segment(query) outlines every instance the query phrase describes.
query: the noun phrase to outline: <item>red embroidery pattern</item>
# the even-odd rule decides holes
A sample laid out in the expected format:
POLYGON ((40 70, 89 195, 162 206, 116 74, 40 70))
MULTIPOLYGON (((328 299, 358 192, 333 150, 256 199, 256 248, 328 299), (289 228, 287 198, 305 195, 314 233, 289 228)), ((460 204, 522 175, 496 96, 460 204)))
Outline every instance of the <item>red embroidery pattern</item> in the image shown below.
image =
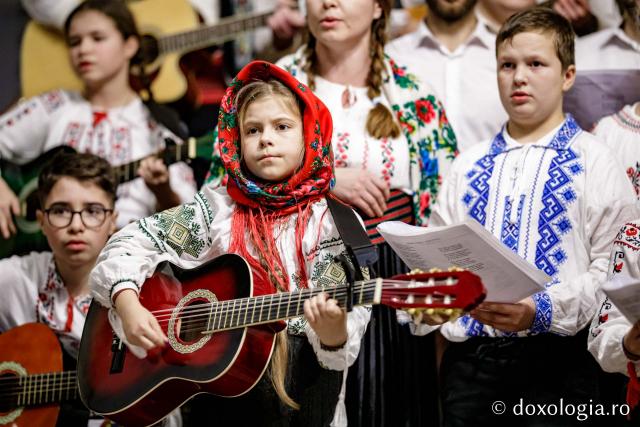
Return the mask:
POLYGON ((336 135, 337 143, 336 141, 336 145, 335 168, 343 168, 348 166, 348 156, 347 154, 350 142, 349 137, 350 136, 348 132, 338 132, 336 135))
POLYGON ((635 165, 635 169, 632 165, 628 168, 627 169, 627 175, 631 181, 636 193, 636 195, 640 197, 640 163, 636 161, 635 165))
POLYGON ((618 233, 614 241, 614 245, 625 246, 635 251, 640 250, 640 239, 639 232, 640 228, 636 225, 632 223, 626 223, 621 229, 618 233))
POLYGON ((30 102, 20 108, 16 108, 14 114, 7 119, 5 123, 0 123, 0 131, 6 128, 12 127, 16 123, 28 115, 34 110, 35 104, 34 102, 30 102))
POLYGON ((385 137, 380 140, 381 146, 383 165, 382 176, 385 181, 389 184, 393 175, 394 177, 395 166, 392 146, 388 138, 385 137))
POLYGON ((43 105, 47 113, 50 113, 59 108, 64 102, 61 91, 57 90, 46 93, 40 97, 43 105))
POLYGON ((76 122, 70 122, 67 126, 62 138, 62 144, 67 145, 75 149, 79 149, 81 141, 82 136, 84 132, 86 126, 80 123, 76 122))

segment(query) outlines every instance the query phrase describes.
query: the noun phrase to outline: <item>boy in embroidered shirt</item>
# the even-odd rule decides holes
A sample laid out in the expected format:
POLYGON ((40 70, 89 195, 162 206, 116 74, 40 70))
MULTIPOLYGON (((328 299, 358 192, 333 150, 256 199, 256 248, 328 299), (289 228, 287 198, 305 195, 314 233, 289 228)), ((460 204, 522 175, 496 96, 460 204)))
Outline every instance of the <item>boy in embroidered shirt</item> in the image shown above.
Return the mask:
MULTIPOLYGON (((446 225, 472 218, 480 223, 512 250, 552 277, 545 291, 513 304, 486 302, 466 316, 442 325, 440 331, 452 343, 444 353, 442 365, 445 425, 494 425, 491 403, 498 400, 505 402, 508 412, 521 397, 525 403, 547 404, 558 401, 587 402, 595 396, 597 366, 586 351, 583 332, 576 336, 589 322, 595 313, 596 292, 605 277, 611 241, 619 224, 636 216, 635 195, 628 180, 608 148, 580 128, 572 117, 563 113, 562 96, 572 85, 575 77, 574 54, 574 34, 568 21, 548 8, 537 7, 514 15, 502 27, 496 39, 499 95, 510 118, 499 134, 492 140, 473 147, 458 158, 443 185, 435 211, 446 225)), ((509 418, 506 413, 500 419, 513 425, 526 425, 550 419, 534 417, 509 418)), ((557 417, 554 425, 572 424, 572 417, 557 417)), ((418 325, 415 333, 427 333, 437 326, 418 325)))
MULTIPOLYGON (((242 69, 224 96, 219 118, 221 160, 229 176, 226 187, 205 187, 192 203, 140 220, 117 233, 105 248, 92 274, 93 293, 100 303, 113 309, 123 327, 114 322, 113 326, 132 351, 141 356, 148 350, 165 344, 167 337, 154 316, 139 303, 137 291, 160 262, 168 260, 182 268, 192 268, 226 252, 238 253, 247 259, 255 275, 268 279, 276 292, 315 286, 318 281, 336 284, 336 279, 326 274, 334 269, 332 258, 345 250, 327 207, 325 197, 333 182, 333 158, 331 148, 331 118, 327 109, 309 89, 283 70, 273 65, 256 61, 242 69), (186 239, 176 239, 168 230, 175 225, 189 231, 186 239)), ((266 425, 286 418, 295 425, 311 423, 347 425, 343 400, 346 378, 341 374, 355 361, 369 318, 369 310, 357 306, 348 315, 323 293, 304 302, 305 317, 290 319, 287 330, 279 333, 275 353, 281 353, 288 344, 293 354, 289 359, 294 380, 285 385, 283 358, 272 359, 270 372, 248 394, 232 399, 210 398, 219 423, 233 422, 239 425, 266 425), (293 412, 281 404, 276 394, 289 408, 301 404, 300 411, 293 412)))
MULTIPOLYGON (((117 181, 108 161, 91 154, 72 154, 64 153, 56 157, 39 175, 39 197, 43 209, 37 212, 37 218, 53 252, 33 253, 22 257, 15 256, 0 260, 0 279, 2 294, 0 301, 0 332, 31 322, 44 323, 54 331, 62 345, 66 369, 75 369, 75 362, 86 314, 90 303, 89 275, 100 252, 115 229, 116 214, 114 210, 117 181)), ((68 413, 63 406, 62 417, 68 413)), ((86 426, 88 411, 84 414, 86 426)))

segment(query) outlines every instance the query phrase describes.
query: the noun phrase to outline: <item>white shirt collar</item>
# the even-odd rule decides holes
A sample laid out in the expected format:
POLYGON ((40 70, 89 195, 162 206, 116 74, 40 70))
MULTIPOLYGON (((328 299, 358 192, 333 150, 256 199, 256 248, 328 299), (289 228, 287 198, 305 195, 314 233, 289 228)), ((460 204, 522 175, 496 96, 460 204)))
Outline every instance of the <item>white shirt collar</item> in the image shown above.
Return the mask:
MULTIPOLYGON (((495 36, 478 16, 476 26, 467 40, 460 46, 465 46, 474 43, 479 44, 488 49, 493 49, 495 42, 495 36)), ((420 23, 418 28, 415 32, 415 37, 414 41, 416 46, 432 46, 447 50, 447 49, 442 46, 440 42, 431 31, 423 20, 420 23)))
POLYGON ((599 47, 601 48, 608 44, 621 43, 632 48, 640 53, 640 43, 632 39, 625 33, 621 27, 613 27, 602 31, 607 33, 605 33, 600 46, 599 47))

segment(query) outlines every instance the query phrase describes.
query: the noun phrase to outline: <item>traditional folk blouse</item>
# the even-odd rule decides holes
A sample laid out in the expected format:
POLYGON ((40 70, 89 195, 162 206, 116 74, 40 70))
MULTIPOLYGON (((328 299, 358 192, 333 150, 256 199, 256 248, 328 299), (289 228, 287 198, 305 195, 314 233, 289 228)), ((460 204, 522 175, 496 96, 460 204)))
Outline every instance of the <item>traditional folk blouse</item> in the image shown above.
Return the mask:
MULTIPOLYGON (((625 335, 632 325, 602 292, 600 291, 597 315, 593 319, 588 340, 588 348, 604 370, 608 372, 617 372, 628 375, 628 366, 630 362, 624 354, 622 343, 625 335)), ((619 274, 640 279, 640 221, 636 219, 623 225, 615 236, 611 252, 608 273, 608 280, 619 274)), ((631 365, 638 375, 640 371, 640 362, 636 362, 631 365)))
MULTIPOLYGON (((515 334, 504 332, 483 324, 467 315, 443 325, 440 330, 449 340, 460 341, 472 336, 523 336, 544 332, 573 335, 589 323, 597 310, 596 292, 605 279, 611 244, 620 224, 637 216, 636 199, 632 187, 609 149, 589 133, 583 131, 570 115, 561 125, 534 143, 522 144, 513 139, 504 128, 493 140, 475 146, 460 155, 443 187, 434 212, 447 225, 474 218, 505 245, 552 278, 544 291, 532 296, 537 306, 532 329, 515 334)), ((420 324, 415 333, 426 333, 434 328, 420 324)))
MULTIPOLYGON (((5 160, 21 164, 31 161, 50 149, 62 145, 68 145, 81 152, 89 152, 107 159, 112 165, 116 166, 144 158, 157 152, 165 146, 165 137, 177 142, 179 138, 153 119, 139 97, 127 105, 99 112, 77 92, 57 90, 24 101, 0 117, 0 156, 5 160)), ((118 213, 117 226, 122 227, 130 222, 156 212, 156 198, 140 177, 118 187, 116 209, 118 213)), ((184 163, 177 163, 169 166, 171 187, 183 202, 190 201, 196 192, 195 183, 190 167, 184 163)))
POLYGON ((78 350, 86 315, 88 311, 91 299, 89 294, 77 297, 71 297, 57 271, 52 253, 48 252, 38 253, 33 252, 23 257, 15 256, 0 260, 0 286, 2 290, 2 298, 0 298, 0 332, 4 332, 12 328, 31 322, 38 322, 46 325, 55 332, 64 348, 72 357, 77 357, 78 350))
POLYGON ((640 103, 633 105, 628 105, 618 112, 602 119, 597 123, 593 132, 597 137, 606 143, 609 148, 614 152, 628 177, 631 181, 638 197, 640 197, 640 116, 635 112, 640 103))

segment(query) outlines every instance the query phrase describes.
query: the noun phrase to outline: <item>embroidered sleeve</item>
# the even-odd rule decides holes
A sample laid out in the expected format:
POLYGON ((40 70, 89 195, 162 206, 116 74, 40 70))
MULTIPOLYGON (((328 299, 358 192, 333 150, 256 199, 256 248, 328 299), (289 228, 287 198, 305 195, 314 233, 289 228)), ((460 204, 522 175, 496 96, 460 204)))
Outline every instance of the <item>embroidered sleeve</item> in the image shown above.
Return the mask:
POLYGON ((66 97, 62 91, 52 91, 22 102, 0 117, 0 158, 19 163, 25 163, 42 154, 49 131, 49 127, 52 114, 66 103, 66 97))
POLYGON ((200 264, 209 256, 209 249, 212 245, 212 224, 217 211, 212 191, 197 193, 193 202, 164 211, 130 224, 113 236, 102 251, 91 276, 92 291, 97 300, 106 307, 110 307, 113 294, 125 288, 140 289, 146 279, 152 274, 159 263, 167 261, 184 268, 192 268, 200 264))
MULTIPOLYGON (((623 338, 632 325, 619 311, 603 293, 599 292, 598 296, 599 302, 597 306, 598 311, 591 323, 588 339, 588 348, 603 369, 608 372, 616 372, 627 374, 627 363, 629 362, 623 352, 622 343, 623 338)), ((609 264, 608 277, 610 278, 618 274, 623 274, 640 279, 640 227, 638 220, 624 225, 617 234, 613 243, 609 264)), ((640 363, 636 363, 636 372, 640 373, 640 363)))
MULTIPOLYGON (((596 153, 599 161, 586 164, 587 178, 584 183, 584 216, 580 225, 585 233, 585 254, 588 258, 588 264, 585 272, 574 277, 562 278, 558 284, 547 288, 552 302, 553 310, 550 331, 564 335, 573 335, 590 323, 598 309, 597 295, 601 284, 606 280, 610 254, 616 231, 620 225, 638 216, 635 193, 623 171, 618 168, 616 162, 604 152, 596 153)), ((553 257, 561 262, 561 253, 553 257)))

